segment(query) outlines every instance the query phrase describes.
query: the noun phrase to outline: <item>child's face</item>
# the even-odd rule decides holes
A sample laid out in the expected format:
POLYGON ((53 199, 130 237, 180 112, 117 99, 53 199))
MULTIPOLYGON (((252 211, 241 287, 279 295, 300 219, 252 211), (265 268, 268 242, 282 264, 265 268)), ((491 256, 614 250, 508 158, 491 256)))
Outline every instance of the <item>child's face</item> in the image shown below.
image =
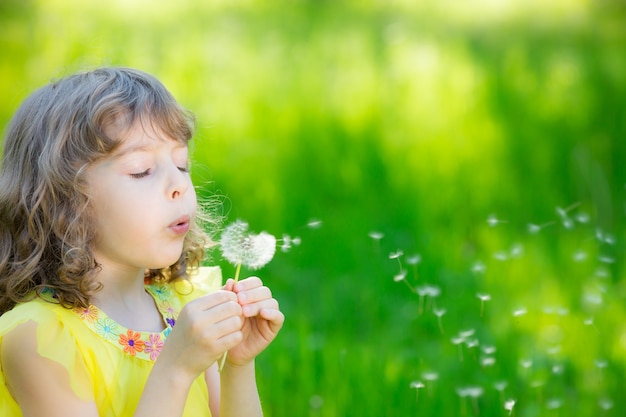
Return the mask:
POLYGON ((145 132, 140 125, 135 127, 112 154, 90 166, 87 170, 87 179, 90 189, 91 205, 95 214, 96 238, 94 251, 98 264, 120 268, 158 269, 172 265, 178 260, 182 252, 184 238, 194 218, 196 207, 196 196, 188 170, 188 150, 186 145, 155 132, 145 132))

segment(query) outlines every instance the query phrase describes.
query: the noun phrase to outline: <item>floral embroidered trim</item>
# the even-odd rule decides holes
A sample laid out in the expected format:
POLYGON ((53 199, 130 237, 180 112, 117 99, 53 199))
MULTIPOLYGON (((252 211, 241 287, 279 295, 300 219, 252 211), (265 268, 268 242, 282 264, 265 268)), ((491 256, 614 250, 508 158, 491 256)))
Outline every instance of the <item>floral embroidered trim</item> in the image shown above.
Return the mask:
POLYGON ((168 284, 159 283, 146 285, 146 290, 153 297, 167 327, 161 333, 139 332, 126 328, 110 318, 96 306, 91 305, 87 308, 80 308, 73 310, 82 320, 85 325, 102 338, 116 346, 131 356, 146 360, 155 361, 158 357, 175 323, 181 308, 179 298, 175 296, 168 284))

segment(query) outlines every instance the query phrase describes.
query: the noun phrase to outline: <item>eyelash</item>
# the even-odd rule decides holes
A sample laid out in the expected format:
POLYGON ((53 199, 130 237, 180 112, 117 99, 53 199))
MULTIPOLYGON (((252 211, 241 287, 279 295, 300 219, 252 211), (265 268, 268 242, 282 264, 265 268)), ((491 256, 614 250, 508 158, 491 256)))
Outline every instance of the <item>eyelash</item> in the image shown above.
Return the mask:
MULTIPOLYGON (((150 173, 150 169, 148 169, 144 171, 139 173, 131 173, 130 176, 134 178, 139 179, 143 178, 149 175, 150 173)), ((176 167, 178 168, 180 172, 187 173, 189 173, 189 169, 186 167, 176 167)))

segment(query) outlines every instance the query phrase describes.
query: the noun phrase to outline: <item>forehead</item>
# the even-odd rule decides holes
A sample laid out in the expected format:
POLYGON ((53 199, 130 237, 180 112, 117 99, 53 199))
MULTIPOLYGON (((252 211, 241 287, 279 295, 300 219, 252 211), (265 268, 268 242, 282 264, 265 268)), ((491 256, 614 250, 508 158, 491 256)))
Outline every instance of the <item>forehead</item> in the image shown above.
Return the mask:
POLYGON ((166 145, 175 148, 187 148, 187 142, 173 137, 161 131, 150 126, 145 126, 139 123, 135 123, 121 138, 118 145, 112 153, 111 157, 118 158, 131 153, 144 152, 152 150, 160 146, 166 145))

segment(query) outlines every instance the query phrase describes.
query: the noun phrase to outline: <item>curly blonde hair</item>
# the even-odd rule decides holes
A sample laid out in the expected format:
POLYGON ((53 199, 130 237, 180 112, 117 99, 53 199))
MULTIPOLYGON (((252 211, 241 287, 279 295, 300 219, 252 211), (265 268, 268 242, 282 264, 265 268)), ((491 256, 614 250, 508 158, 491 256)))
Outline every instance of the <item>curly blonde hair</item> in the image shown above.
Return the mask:
MULTIPOLYGON (((28 97, 16 112, 7 129, 0 173, 0 314, 12 309, 17 303, 31 299, 46 288, 53 290, 59 302, 67 308, 88 307, 91 296, 101 288, 94 278, 99 268, 92 249, 94 237, 85 171, 89 165, 111 153, 119 145, 121 136, 138 122, 186 144, 191 138, 195 127, 195 117, 182 107, 156 78, 141 71, 127 68, 100 68, 68 76, 41 88, 28 97)), ((210 219, 200 214, 185 238, 182 254, 176 263, 166 268, 146 271, 146 281, 169 281, 186 276, 188 269, 198 267, 212 241, 199 222, 210 219)))

